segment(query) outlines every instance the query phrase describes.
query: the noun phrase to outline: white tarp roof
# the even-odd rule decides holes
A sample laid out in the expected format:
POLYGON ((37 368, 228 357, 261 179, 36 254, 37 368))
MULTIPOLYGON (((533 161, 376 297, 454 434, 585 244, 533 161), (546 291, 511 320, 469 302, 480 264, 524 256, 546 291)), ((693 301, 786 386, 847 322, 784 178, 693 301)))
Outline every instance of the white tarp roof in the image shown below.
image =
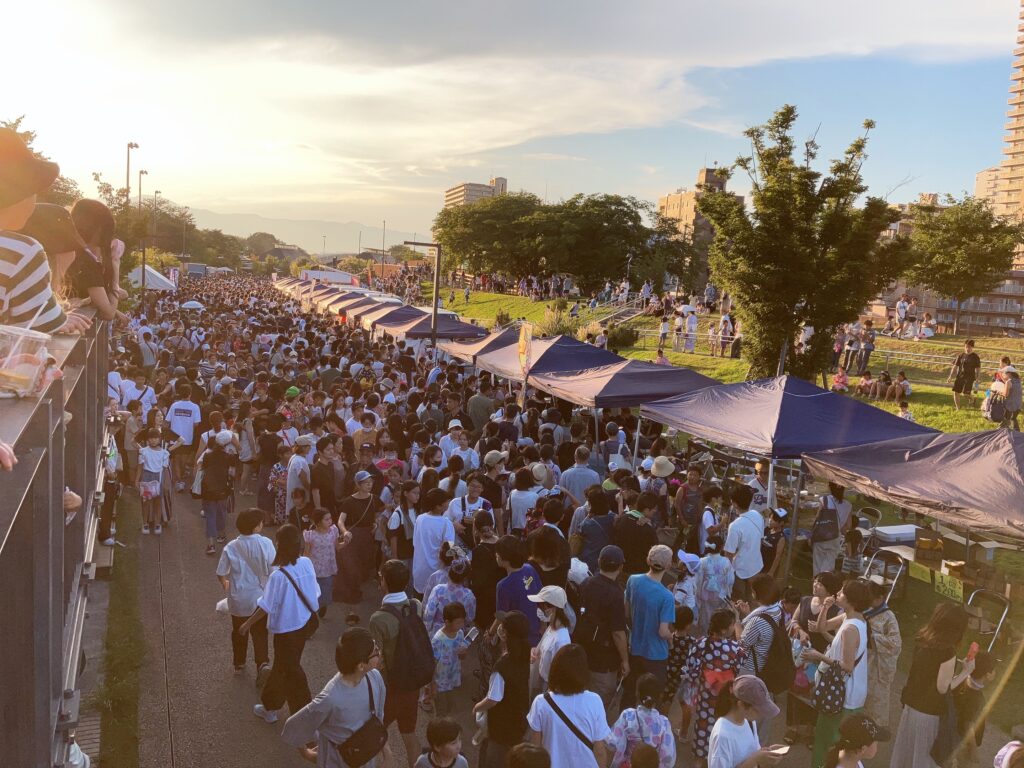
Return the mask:
MULTIPOLYGON (((149 290, 174 291, 175 287, 170 280, 151 266, 146 265, 146 288, 149 290)), ((134 287, 141 287, 142 281, 142 266, 140 265, 130 272, 128 279, 134 287)))

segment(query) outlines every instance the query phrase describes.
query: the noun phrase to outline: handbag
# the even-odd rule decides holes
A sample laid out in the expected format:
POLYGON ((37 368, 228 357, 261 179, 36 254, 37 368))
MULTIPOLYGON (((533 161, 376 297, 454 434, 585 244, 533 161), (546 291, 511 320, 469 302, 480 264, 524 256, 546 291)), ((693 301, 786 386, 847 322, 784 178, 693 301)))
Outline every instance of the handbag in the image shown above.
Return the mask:
POLYGON ((141 481, 139 484, 141 497, 143 501, 152 500, 160 495, 160 480, 154 481, 141 481))
POLYGON ((344 743, 335 746, 339 755, 346 765, 352 768, 359 768, 367 763, 381 752, 387 741, 387 730, 377 716, 375 710, 372 687, 368 675, 364 678, 367 687, 370 717, 363 725, 349 736, 344 743))
POLYGON ((589 750, 593 750, 593 742, 583 734, 581 730, 571 721, 561 708, 557 705, 549 692, 543 694, 545 700, 558 717, 561 719, 570 730, 589 750))
MULTIPOLYGON (((819 666, 818 670, 819 676, 812 693, 812 705, 820 714, 833 715, 839 714, 843 711, 846 697, 846 682, 849 675, 838 662, 819 666)), ((862 652, 854 662, 854 669, 863 657, 862 652)))
POLYGON ((290 573, 283 566, 279 569, 288 579, 294 588, 304 605, 310 612, 310 618, 302 628, 303 633, 306 640, 312 638, 319 626, 319 618, 315 609, 311 606, 306 597, 290 573))
POLYGON ((831 496, 826 496, 823 500, 823 505, 812 525, 810 541, 815 543, 837 539, 840 535, 839 527, 838 510, 835 506, 831 496))
POLYGON ((196 499, 200 499, 202 495, 202 484, 205 472, 201 465, 202 459, 206 452, 205 450, 204 452, 197 461, 197 467, 195 473, 193 482, 190 491, 192 497, 196 499))

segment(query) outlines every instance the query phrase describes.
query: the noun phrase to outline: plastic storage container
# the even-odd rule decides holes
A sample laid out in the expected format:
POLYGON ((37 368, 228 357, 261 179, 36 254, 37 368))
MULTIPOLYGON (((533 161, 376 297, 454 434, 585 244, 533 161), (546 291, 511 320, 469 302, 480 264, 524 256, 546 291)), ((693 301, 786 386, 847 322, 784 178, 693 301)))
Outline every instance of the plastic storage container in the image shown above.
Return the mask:
POLYGON ((911 524, 905 524, 901 525, 880 526, 875 529, 875 538, 879 546, 885 546, 902 545, 915 546, 916 540, 916 532, 918 526, 911 524))
POLYGON ((47 363, 48 354, 46 346, 52 337, 47 334, 13 326, 0 326, 0 396, 26 396, 34 393, 47 363))

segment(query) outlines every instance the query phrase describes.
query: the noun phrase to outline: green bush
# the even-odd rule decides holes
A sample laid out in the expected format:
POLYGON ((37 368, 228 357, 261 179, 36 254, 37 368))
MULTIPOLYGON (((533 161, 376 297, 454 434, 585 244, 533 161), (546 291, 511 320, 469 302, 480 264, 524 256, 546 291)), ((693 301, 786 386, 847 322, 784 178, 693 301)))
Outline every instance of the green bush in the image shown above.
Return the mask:
POLYGON ((607 347, 619 350, 635 346, 639 336, 639 332, 635 328, 622 326, 612 326, 607 329, 608 342, 607 347))
POLYGON ((560 297, 555 300, 554 305, 554 310, 557 312, 565 312, 568 308, 568 301, 564 297, 560 297))
POLYGON ((534 336, 542 336, 546 337, 560 335, 575 336, 580 324, 578 319, 570 318, 566 312, 550 309, 545 310, 544 319, 534 325, 534 336))
POLYGON ((495 316, 495 327, 503 327, 507 325, 511 322, 511 316, 504 310, 498 310, 495 316))

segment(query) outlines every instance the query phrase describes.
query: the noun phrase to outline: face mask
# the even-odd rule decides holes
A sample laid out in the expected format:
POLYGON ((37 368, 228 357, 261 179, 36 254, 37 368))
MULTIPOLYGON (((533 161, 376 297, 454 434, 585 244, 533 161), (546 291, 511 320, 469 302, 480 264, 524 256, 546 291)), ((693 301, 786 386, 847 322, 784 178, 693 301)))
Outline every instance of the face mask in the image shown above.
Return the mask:
POLYGON ((546 613, 543 609, 539 608, 538 607, 537 612, 538 619, 544 622, 548 622, 548 617, 546 613))

